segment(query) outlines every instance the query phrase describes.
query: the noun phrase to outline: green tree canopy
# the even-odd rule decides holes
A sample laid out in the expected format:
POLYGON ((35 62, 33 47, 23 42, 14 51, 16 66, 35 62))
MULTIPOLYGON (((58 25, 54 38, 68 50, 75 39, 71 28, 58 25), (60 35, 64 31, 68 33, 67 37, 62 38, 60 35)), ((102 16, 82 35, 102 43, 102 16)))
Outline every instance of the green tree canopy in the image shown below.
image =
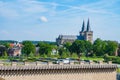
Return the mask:
POLYGON ((64 49, 65 47, 68 52, 70 50, 70 46, 73 44, 71 42, 67 42, 63 45, 64 47, 64 49))
POLYGON ((72 58, 77 59, 78 57, 79 56, 75 53, 74 52, 71 56, 72 58))
POLYGON ((120 56, 120 43, 118 46, 118 56, 120 56))
POLYGON ((106 51, 105 49, 106 53, 108 53, 109 56, 115 56, 115 53, 118 47, 118 43, 114 41, 105 41, 106 43, 106 51))
POLYGON ((39 52, 41 55, 46 54, 50 56, 51 52, 53 48, 56 48, 55 45, 51 45, 47 43, 43 42, 39 42, 38 45, 39 48, 40 46, 39 51, 39 52))
POLYGON ((85 51, 85 41, 81 40, 75 40, 77 41, 73 42, 73 45, 72 43, 70 50, 71 48, 70 52, 75 53, 77 53, 80 57, 81 53, 84 53, 85 51))
POLYGON ((0 46, 0 56, 4 56, 4 52, 7 52, 7 48, 3 46, 0 46))
POLYGON ((24 55, 29 56, 30 53, 33 53, 34 55, 35 51, 35 45, 33 45, 31 41, 24 41, 23 40, 22 45, 23 43, 22 54, 26 54, 24 55))
POLYGON ((93 53, 97 55, 95 56, 103 56, 105 54, 106 44, 105 42, 98 38, 98 39, 95 40, 93 46, 93 53))
POLYGON ((10 49, 10 43, 4 43, 3 45, 8 49, 9 47, 10 49))
POLYGON ((85 50, 85 52, 84 52, 86 56, 88 56, 92 53, 93 47, 92 43, 89 41, 84 41, 85 46, 84 44, 85 50))
POLYGON ((104 41, 98 38, 98 40, 97 38, 94 42, 93 48, 93 52, 97 55, 95 56, 105 56, 103 55, 108 54, 110 56, 114 56, 116 51, 118 47, 118 43, 114 41, 104 41))

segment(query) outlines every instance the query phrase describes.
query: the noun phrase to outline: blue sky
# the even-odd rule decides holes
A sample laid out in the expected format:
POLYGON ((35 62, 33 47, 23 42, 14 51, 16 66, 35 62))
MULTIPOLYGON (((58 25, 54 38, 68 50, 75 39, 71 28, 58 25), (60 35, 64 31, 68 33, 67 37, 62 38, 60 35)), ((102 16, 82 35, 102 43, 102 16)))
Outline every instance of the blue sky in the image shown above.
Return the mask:
POLYGON ((94 32, 94 41, 96 38, 100 38, 104 40, 112 40, 119 41, 120 43, 120 33, 119 35, 120 29, 120 0, 0 0, 0 39, 3 40, 19 40, 17 41, 26 40, 39 40, 44 41, 42 40, 49 41, 55 41, 59 34, 72 35, 78 35, 82 25, 83 19, 87 24, 87 20, 89 17, 90 21, 90 24, 91 28, 94 32))

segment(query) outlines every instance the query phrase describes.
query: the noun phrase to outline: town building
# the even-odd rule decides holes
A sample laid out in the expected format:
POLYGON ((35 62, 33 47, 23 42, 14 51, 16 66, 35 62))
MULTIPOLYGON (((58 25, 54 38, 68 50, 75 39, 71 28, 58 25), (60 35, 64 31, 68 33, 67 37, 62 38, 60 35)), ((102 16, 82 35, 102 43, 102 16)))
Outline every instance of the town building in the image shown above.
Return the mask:
POLYGON ((11 56, 20 56, 21 54, 21 50, 23 45, 19 43, 12 43, 11 42, 10 47, 8 50, 8 55, 11 56))
POLYGON ((79 35, 59 35, 57 39, 56 40, 57 45, 62 45, 66 43, 67 42, 74 42, 76 40, 86 40, 91 42, 92 44, 93 40, 93 31, 91 31, 90 24, 90 22, 88 18, 87 26, 86 28, 85 23, 83 20, 82 28, 80 32, 79 31, 79 35))

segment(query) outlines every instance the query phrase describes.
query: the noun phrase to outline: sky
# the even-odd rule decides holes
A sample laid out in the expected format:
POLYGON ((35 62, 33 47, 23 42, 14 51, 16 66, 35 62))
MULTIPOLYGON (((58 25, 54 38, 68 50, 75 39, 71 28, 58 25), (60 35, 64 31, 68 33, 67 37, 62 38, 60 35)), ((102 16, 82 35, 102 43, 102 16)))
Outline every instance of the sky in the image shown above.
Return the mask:
POLYGON ((94 32, 94 41, 96 38, 100 38, 104 40, 111 40, 120 42, 120 33, 119 35, 120 29, 120 0, 0 0, 0 40, 15 40, 19 41, 26 40, 45 41, 55 41, 58 36, 62 34, 65 35, 79 35, 79 31, 81 31, 83 20, 85 21, 85 26, 87 23, 87 21, 89 17, 91 30, 94 32))

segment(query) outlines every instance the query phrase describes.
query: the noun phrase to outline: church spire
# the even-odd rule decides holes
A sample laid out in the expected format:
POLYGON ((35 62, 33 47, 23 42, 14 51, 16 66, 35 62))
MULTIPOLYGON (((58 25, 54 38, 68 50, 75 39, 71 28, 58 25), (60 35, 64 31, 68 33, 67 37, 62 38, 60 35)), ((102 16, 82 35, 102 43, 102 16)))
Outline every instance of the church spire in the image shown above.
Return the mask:
POLYGON ((90 25, 89 20, 88 18, 87 26, 87 30, 85 31, 90 31, 90 25))
POLYGON ((85 30, 85 23, 83 19, 82 29, 81 32, 84 32, 85 30))

